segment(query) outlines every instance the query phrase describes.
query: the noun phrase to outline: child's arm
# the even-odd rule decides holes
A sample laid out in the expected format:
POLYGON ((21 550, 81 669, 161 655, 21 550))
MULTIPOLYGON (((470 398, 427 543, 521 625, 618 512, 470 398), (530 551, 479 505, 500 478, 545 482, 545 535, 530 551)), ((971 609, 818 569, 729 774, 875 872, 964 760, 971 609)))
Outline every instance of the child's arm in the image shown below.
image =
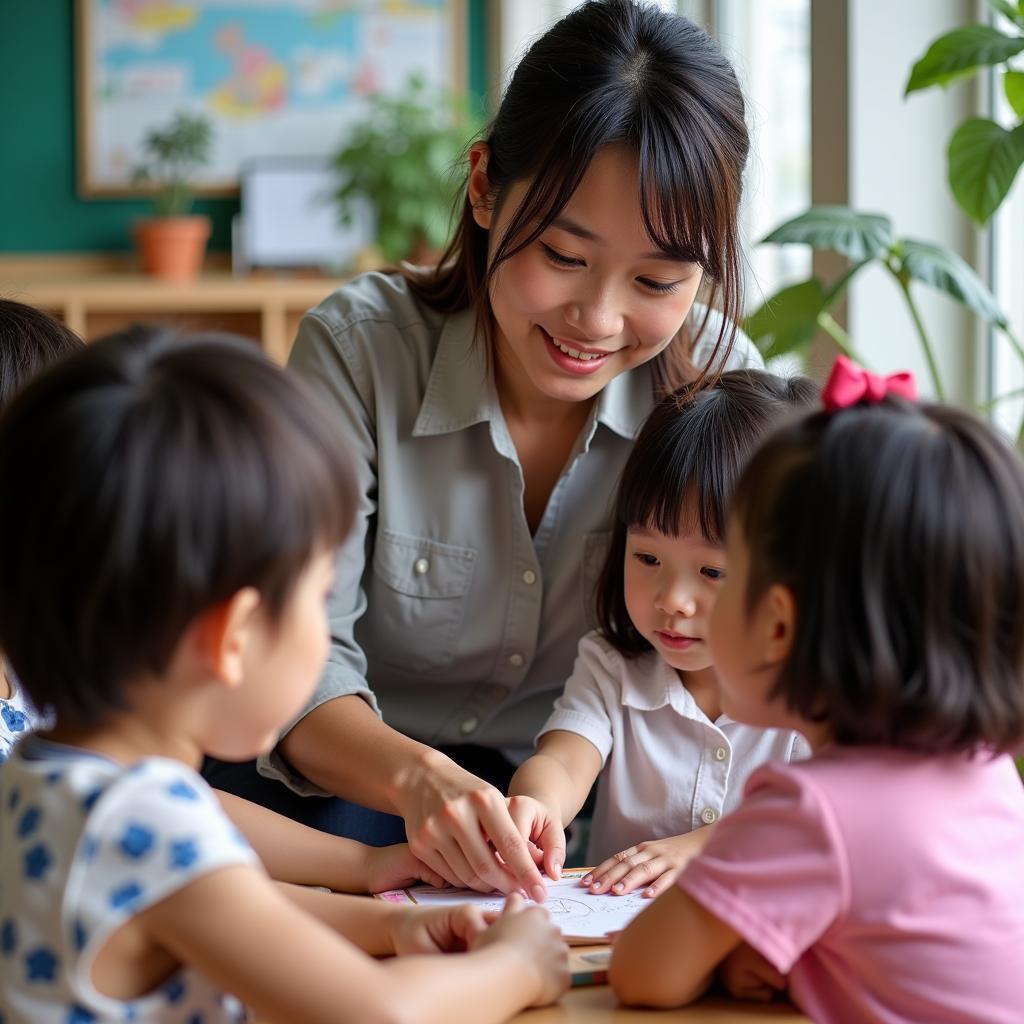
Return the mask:
MULTIPOLYGON (((567 951, 556 928, 539 907, 524 911, 514 898, 509 912, 482 934, 464 936, 470 952, 454 957, 418 956, 378 963, 341 939, 332 929, 297 907, 257 870, 248 866, 230 866, 202 877, 138 916, 148 939, 243 1000, 261 1020, 327 1024, 344 1018, 372 1024, 488 1024, 503 1021, 523 1007, 553 1001, 568 984, 567 951)), ((375 910, 367 899, 364 944, 394 950, 399 908, 384 906, 375 910)), ((354 918, 346 911, 344 923, 350 929, 354 918)), ((452 938, 459 928, 453 915, 452 938)))
POLYGON ((310 828, 242 798, 220 791, 215 791, 221 806, 258 855, 272 878, 301 885, 319 885, 341 892, 377 892, 422 880, 440 887, 445 881, 416 859, 406 844, 376 848, 310 828))
POLYGON ((671 887, 627 926, 615 939, 609 970, 609 980, 616 994, 624 1003, 654 1007, 672 1007, 690 1003, 704 993, 713 978, 716 967, 742 941, 741 937, 678 887, 671 887))
POLYGON ((582 879, 582 884, 590 887, 595 894, 611 891, 615 895, 625 895, 640 886, 645 886, 642 895, 647 898, 654 898, 667 888, 690 859, 701 851, 716 829, 717 823, 682 835, 643 842, 609 857, 582 879))
POLYGON ((564 826, 577 815, 602 767, 601 752, 588 740, 573 732, 557 729, 542 735, 537 753, 523 763, 512 778, 509 788, 509 806, 510 814, 523 835, 534 842, 543 852, 545 870, 549 877, 558 879, 565 857, 564 826))

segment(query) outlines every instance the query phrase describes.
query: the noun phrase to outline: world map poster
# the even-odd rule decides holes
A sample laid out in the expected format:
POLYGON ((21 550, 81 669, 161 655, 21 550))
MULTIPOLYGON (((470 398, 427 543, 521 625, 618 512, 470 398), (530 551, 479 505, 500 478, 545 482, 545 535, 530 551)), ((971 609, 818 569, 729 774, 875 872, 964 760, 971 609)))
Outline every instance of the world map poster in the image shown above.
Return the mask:
POLYGON ((203 114, 213 125, 213 158, 196 183, 210 193, 237 188, 240 165, 250 158, 272 156, 326 156, 342 143, 347 125, 362 115, 369 95, 399 92, 413 74, 439 90, 459 91, 465 86, 465 0, 78 0, 79 180, 83 194, 131 194, 132 173, 142 156, 142 141, 151 129, 165 127, 177 113, 203 114))

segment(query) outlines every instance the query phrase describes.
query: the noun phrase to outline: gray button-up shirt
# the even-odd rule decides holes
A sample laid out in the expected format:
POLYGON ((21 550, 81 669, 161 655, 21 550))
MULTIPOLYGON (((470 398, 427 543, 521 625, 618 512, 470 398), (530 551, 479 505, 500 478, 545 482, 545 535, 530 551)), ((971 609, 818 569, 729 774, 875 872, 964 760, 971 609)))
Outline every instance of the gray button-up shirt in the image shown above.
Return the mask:
MULTIPOLYGON (((343 423, 358 481, 359 504, 355 528, 340 552, 330 612, 332 647, 324 675, 304 714, 334 697, 358 693, 395 729, 431 745, 470 742, 503 750, 516 759, 526 753, 571 672, 579 640, 594 626, 593 593, 611 534, 611 498, 635 436, 653 405, 652 369, 646 364, 614 378, 602 391, 532 537, 523 512, 523 474, 501 410, 485 345, 474 341, 475 313, 439 314, 416 301, 399 275, 365 274, 330 295, 302 320, 289 366, 320 383, 343 423)), ((260 760, 260 771, 302 793, 321 793, 274 752, 260 760)), ((728 362, 728 368, 763 365, 757 350, 741 335, 728 362)), ((692 356, 698 367, 709 359, 721 321, 713 315, 692 356)))

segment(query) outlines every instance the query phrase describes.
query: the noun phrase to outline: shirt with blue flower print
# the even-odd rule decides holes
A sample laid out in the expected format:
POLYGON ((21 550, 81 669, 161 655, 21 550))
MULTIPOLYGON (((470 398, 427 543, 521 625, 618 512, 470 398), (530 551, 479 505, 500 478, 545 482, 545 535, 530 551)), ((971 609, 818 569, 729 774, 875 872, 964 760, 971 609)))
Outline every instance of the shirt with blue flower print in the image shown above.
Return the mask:
POLYGON ((192 969, 182 968, 154 990, 128 1003, 101 994, 91 984, 91 965, 102 946, 123 922, 214 870, 234 864, 259 864, 255 854, 221 809, 216 797, 199 775, 180 762, 152 757, 127 767, 97 755, 30 736, 16 746, 0 770, 0 1024, 83 1024, 112 1021, 170 1024, 222 1024, 246 1019, 242 1006, 192 969))
MULTIPOLYGON (((32 730, 43 727, 47 724, 32 705, 17 680, 7 668, 6 674, 11 690, 9 698, 0 698, 0 763, 6 762, 15 743, 32 730)), ((0 664, 0 672, 4 670, 0 664)))

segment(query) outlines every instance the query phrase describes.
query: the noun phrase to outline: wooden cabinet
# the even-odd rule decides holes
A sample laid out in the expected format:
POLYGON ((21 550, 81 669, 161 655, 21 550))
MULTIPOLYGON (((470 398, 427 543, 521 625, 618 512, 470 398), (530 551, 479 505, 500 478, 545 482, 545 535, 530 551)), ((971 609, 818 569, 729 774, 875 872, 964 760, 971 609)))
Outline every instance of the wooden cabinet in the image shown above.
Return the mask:
POLYGON ((261 276, 237 278, 215 264, 196 281, 184 284, 162 282, 132 271, 129 264, 116 257, 0 257, 0 296, 28 303, 56 316, 87 341, 134 322, 160 322, 186 329, 216 329, 255 338, 272 358, 282 363, 287 359, 301 315, 342 283, 341 278, 261 276))

